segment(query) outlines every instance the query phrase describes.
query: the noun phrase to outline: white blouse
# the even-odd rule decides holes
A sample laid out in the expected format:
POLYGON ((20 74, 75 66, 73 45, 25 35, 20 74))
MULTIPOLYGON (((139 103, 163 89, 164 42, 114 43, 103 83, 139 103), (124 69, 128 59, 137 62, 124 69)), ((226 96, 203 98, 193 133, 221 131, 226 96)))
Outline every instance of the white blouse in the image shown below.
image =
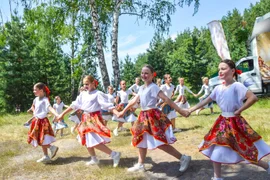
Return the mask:
POLYGON ((134 84, 128 89, 130 90, 134 92, 134 93, 138 93, 140 86, 136 84, 134 84))
POLYGON ((164 85, 161 85, 160 90, 162 90, 167 97, 171 99, 174 91, 175 86, 171 84, 170 86, 166 84, 162 84, 164 85))
POLYGON ((63 107, 66 105, 62 102, 59 104, 55 103, 53 106, 53 107, 59 115, 60 114, 61 114, 63 110, 63 107))
POLYGON ((133 93, 132 92, 129 88, 128 90, 124 91, 123 90, 117 91, 117 96, 120 97, 121 102, 119 104, 129 103, 128 102, 128 96, 133 93))
POLYGON ((203 86, 202 84, 202 87, 200 91, 197 93, 200 94, 204 91, 204 95, 202 96, 208 96, 211 92, 210 86, 204 84, 203 86))
POLYGON ((177 85, 175 92, 176 90, 176 94, 178 91, 180 96, 185 94, 185 90, 186 90, 190 93, 193 94, 193 93, 189 88, 184 85, 183 86, 179 85, 177 85))
POLYGON ((81 92, 80 94, 75 101, 74 100, 70 106, 71 108, 76 110, 79 109, 83 110, 90 113, 91 112, 100 111, 102 106, 102 109, 106 110, 113 109, 114 107, 113 103, 109 102, 108 97, 107 95, 100 91, 96 90, 90 92, 88 91, 81 92))
POLYGON ((42 119, 46 117, 47 117, 48 111, 49 113, 49 108, 51 105, 49 102, 48 98, 46 97, 41 98, 37 97, 36 97, 33 102, 34 110, 34 116, 40 119, 42 119))
POLYGON ((144 85, 140 86, 140 88, 138 94, 140 98, 140 105, 142 110, 146 110, 153 109, 157 108, 156 105, 158 98, 158 93, 160 92, 160 88, 154 83, 150 83, 146 88, 144 85))
POLYGON ((224 85, 220 85, 216 86, 212 93, 210 94, 210 98, 215 101, 216 101, 222 112, 234 112, 240 108, 243 104, 244 99, 245 100, 248 89, 242 84, 238 82, 234 82, 233 84, 226 88, 225 89, 224 85))

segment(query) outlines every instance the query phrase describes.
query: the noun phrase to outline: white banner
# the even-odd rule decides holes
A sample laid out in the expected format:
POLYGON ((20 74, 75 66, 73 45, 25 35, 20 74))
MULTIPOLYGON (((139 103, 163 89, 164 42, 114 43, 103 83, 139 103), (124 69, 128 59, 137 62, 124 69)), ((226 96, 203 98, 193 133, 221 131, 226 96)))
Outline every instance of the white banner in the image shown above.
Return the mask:
POLYGON ((222 60, 227 59, 231 59, 230 54, 227 43, 225 35, 223 29, 222 25, 218 20, 217 22, 216 20, 209 23, 208 24, 209 29, 211 34, 212 43, 213 43, 216 49, 218 54, 221 58, 222 60))

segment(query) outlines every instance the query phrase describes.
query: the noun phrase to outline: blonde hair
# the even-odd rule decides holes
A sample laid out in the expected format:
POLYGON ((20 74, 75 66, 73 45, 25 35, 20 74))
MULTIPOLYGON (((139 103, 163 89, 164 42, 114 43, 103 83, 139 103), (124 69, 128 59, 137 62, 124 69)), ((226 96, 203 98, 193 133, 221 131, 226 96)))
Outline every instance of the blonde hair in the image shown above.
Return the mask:
POLYGON ((179 77, 178 80, 184 80, 184 78, 179 77))
POLYGON ((203 83, 205 83, 206 80, 210 80, 209 79, 208 77, 203 77, 201 78, 203 83))
POLYGON ((107 89, 112 88, 110 89, 114 90, 113 86, 109 85, 107 88, 107 89))

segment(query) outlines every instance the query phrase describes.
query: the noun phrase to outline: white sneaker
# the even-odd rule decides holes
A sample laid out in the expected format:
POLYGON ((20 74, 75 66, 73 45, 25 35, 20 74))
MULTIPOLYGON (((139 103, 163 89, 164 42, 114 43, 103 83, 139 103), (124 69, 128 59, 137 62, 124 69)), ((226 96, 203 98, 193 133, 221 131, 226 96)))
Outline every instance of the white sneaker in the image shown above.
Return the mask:
POLYGON ((131 172, 145 171, 144 165, 142 164, 136 163, 138 164, 136 164, 132 167, 128 168, 128 170, 126 171, 131 172))
POLYGON ((51 159, 54 158, 59 148, 57 146, 51 145, 49 149, 50 149, 51 155, 51 159))
POLYGON ((45 163, 50 163, 51 161, 51 160, 49 156, 43 156, 42 158, 36 161, 36 162, 41 163, 39 162, 44 163, 47 164, 45 163))
POLYGON ((95 160, 91 159, 90 161, 85 164, 89 166, 90 165, 98 165, 99 164, 99 160, 97 159, 95 160))
POLYGON ((191 156, 182 155, 182 156, 180 160, 180 166, 179 171, 182 172, 186 171, 189 165, 191 160, 191 156))
POLYGON ((196 111, 196 115, 199 115, 199 112, 201 111, 197 110, 196 111))
POLYGON ((113 132, 114 136, 118 136, 118 128, 117 128, 113 130, 113 132))
POLYGON ((121 155, 121 153, 120 152, 116 152, 116 154, 112 157, 113 161, 113 167, 117 167, 119 163, 121 155))

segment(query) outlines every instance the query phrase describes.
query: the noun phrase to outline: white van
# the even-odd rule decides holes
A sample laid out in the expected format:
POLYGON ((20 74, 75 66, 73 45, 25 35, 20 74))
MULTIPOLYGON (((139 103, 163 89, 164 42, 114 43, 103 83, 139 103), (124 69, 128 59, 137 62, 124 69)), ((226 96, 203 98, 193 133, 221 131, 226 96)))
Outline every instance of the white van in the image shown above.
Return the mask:
MULTIPOLYGON (((261 17, 256 18, 250 42, 252 54, 254 56, 245 57, 236 62, 237 69, 241 70, 242 74, 238 75, 238 81, 242 83, 247 87, 253 92, 257 94, 263 94, 270 93, 270 13, 268 13, 261 17)), ((218 85, 222 83, 222 81, 218 79, 218 76, 209 79, 209 85, 213 88, 218 85)))

